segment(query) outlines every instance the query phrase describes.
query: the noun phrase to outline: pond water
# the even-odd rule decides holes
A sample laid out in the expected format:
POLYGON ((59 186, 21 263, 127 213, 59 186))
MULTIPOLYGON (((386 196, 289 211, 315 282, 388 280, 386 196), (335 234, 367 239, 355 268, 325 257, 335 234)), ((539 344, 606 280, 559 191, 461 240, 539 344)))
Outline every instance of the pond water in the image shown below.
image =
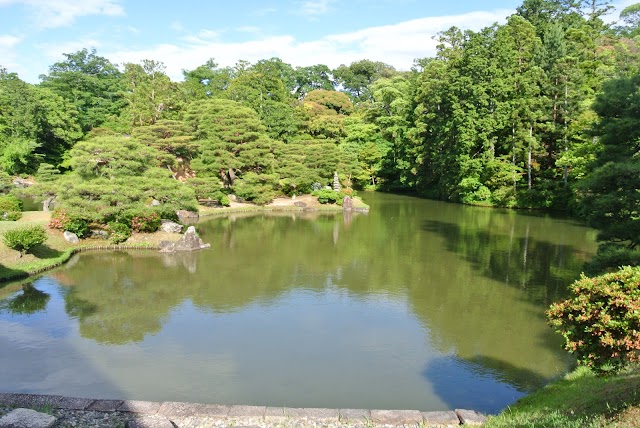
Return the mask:
POLYGON ((299 407, 363 408, 440 410, 465 407, 493 413, 569 370, 574 362, 561 348, 561 339, 546 325, 544 311, 579 274, 583 263, 595 252, 595 232, 570 220, 491 209, 464 206, 394 195, 364 194, 372 212, 352 215, 313 213, 236 214, 202 220, 196 227, 212 248, 198 253, 170 255, 149 251, 84 253, 27 285, 9 284, 0 289, 0 386, 5 391, 161 401, 183 401, 299 407))

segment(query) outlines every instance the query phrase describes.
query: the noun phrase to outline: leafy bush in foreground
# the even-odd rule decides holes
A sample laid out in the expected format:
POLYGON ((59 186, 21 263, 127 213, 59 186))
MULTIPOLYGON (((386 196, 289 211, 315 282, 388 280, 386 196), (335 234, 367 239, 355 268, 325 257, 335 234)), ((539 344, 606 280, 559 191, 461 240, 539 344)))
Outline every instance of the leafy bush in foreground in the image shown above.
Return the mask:
POLYGON ((45 242, 47 238, 45 230, 42 226, 30 226, 11 230, 9 230, 3 233, 3 241, 6 246, 14 250, 19 251, 23 255, 31 249, 45 242))
POLYGON ((640 268, 627 266, 618 271, 591 278, 583 276, 570 286, 573 297, 551 306, 547 313, 550 323, 566 340, 565 349, 577 356, 579 364, 591 367, 599 375, 618 372, 629 363, 640 361, 640 268))

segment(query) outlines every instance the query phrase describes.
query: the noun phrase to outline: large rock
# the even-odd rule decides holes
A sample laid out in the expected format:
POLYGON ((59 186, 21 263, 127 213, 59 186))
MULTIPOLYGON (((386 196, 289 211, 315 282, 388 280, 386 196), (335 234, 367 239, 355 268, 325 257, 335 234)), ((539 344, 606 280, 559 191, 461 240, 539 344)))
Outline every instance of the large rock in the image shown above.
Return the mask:
POLYGON ((183 226, 177 223, 173 222, 169 220, 162 220, 162 222, 160 228, 163 232, 170 233, 181 233, 182 231, 183 226))
POLYGON ((202 240, 197 234, 194 226, 190 226, 182 237, 171 245, 164 244, 160 251, 165 253, 174 252, 190 251, 194 251, 210 247, 210 244, 205 244, 202 240))
POLYGON ((192 223, 198 220, 199 216, 200 215, 196 212, 189 211, 185 210, 180 210, 176 212, 176 213, 180 222, 183 223, 192 223))
POLYGON ((75 244, 79 242, 79 239, 77 235, 76 234, 69 231, 64 231, 63 236, 64 234, 64 239, 69 242, 75 244))
POLYGON ((107 239, 109 238, 109 234, 106 230, 98 229, 90 229, 89 234, 89 238, 96 239, 107 239))
POLYGON ((3 416, 0 420, 0 427, 5 428, 49 428, 53 426, 56 421, 55 417, 50 415, 23 408, 18 408, 3 416))

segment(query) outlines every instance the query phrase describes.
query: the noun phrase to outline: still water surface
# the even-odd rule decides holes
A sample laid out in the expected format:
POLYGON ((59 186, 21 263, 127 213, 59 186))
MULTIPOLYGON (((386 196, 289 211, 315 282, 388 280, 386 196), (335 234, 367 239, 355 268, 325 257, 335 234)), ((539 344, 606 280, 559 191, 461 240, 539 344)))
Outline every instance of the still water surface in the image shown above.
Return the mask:
POLYGON ((490 209, 462 206, 395 195, 365 194, 372 209, 368 216, 318 213, 240 214, 203 220, 197 225, 202 237, 213 248, 193 254, 164 255, 151 251, 79 254, 66 265, 35 280, 29 288, 14 283, 0 289, 0 384, 2 390, 92 397, 302 407, 367 408, 438 410, 466 407, 493 413, 567 371, 573 362, 561 349, 561 341, 545 323, 544 312, 549 303, 563 295, 565 285, 578 276, 582 265, 595 250, 593 231, 568 220, 490 209))

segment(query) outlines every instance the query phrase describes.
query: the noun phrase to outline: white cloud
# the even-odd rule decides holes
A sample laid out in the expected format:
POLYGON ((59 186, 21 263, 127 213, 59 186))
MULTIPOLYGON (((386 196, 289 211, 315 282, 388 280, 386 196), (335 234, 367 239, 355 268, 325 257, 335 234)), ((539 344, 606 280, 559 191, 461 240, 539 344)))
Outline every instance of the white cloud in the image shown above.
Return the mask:
POLYGON ((260 31, 262 30, 258 27, 254 26, 242 26, 235 29, 236 32, 246 33, 250 33, 254 34, 262 32, 260 31))
POLYGON ((325 14, 329 13, 331 9, 331 4, 336 0, 306 0, 301 3, 298 13, 302 15, 310 17, 314 17, 325 14))
POLYGON ((367 59, 386 62, 401 70, 409 70, 415 58, 435 56, 437 42, 431 38, 436 34, 453 26, 457 26, 464 29, 478 30, 496 22, 502 22, 515 11, 503 9, 490 12, 474 12, 461 15, 422 18, 384 26, 366 28, 353 32, 329 35, 314 41, 302 42, 289 35, 271 36, 261 36, 249 41, 231 43, 217 39, 208 41, 199 36, 181 45, 175 44, 163 44, 142 50, 122 50, 103 54, 114 62, 139 62, 143 59, 156 59, 164 62, 167 67, 167 72, 172 79, 182 79, 182 69, 194 69, 212 57, 223 67, 233 65, 240 59, 256 62, 261 59, 276 57, 295 66, 304 66, 318 64, 325 64, 332 68, 362 59, 367 59))
POLYGON ((0 0, 0 6, 14 5, 23 5, 29 8, 37 26, 42 29, 62 27, 70 25, 79 17, 91 15, 97 15, 120 16, 126 14, 123 8, 118 2, 118 0, 13 0, 0 0))
POLYGON ((22 39, 19 37, 11 35, 0 35, 0 67, 6 68, 11 72, 18 72, 22 71, 17 61, 17 56, 16 47, 21 43, 22 39))

